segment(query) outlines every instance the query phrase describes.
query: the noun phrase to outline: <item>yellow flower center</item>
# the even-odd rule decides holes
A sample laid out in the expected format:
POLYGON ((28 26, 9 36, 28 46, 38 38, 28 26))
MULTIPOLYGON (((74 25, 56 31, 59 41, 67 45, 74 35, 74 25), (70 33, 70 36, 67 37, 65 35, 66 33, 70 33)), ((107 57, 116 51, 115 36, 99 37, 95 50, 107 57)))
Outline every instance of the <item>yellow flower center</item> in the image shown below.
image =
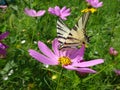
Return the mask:
POLYGON ((89 12, 93 13, 98 10, 95 8, 87 8, 81 11, 82 12, 86 12, 84 13, 89 12))
POLYGON ((61 57, 58 59, 58 60, 61 65, 66 65, 64 66, 69 65, 72 63, 70 58, 65 56, 61 57))

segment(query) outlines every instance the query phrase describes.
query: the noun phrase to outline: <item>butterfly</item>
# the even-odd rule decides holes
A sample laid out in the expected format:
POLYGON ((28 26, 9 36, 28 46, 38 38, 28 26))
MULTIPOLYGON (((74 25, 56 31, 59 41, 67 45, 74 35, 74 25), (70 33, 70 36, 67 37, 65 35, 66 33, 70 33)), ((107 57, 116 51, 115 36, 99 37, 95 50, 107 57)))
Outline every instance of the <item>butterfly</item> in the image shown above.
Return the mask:
POLYGON ((78 24, 74 24, 76 25, 71 29, 69 29, 65 23, 64 23, 62 19, 59 18, 57 21, 57 36, 58 40, 61 44, 59 48, 59 49, 66 48, 72 48, 82 46, 82 44, 86 44, 89 40, 89 38, 86 34, 86 30, 84 29, 86 29, 86 25, 90 14, 90 12, 86 12, 88 13, 84 13, 82 17, 80 17, 80 18, 77 23, 78 24))

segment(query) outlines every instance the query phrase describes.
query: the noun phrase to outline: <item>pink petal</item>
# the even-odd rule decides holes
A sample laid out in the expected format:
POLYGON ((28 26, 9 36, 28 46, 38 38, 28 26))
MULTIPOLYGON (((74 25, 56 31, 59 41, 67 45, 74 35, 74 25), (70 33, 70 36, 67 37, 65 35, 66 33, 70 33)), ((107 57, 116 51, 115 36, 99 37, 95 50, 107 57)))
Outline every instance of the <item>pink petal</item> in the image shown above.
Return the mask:
POLYGON ((7 8, 7 5, 0 5, 0 8, 4 9, 7 8))
POLYGON ((74 58, 78 56, 83 58, 84 56, 85 49, 85 45, 82 45, 82 47, 74 52, 73 53, 72 55, 71 53, 71 57, 74 58))
POLYGON ((48 10, 49 13, 54 14, 55 14, 54 8, 51 8, 51 6, 48 10))
POLYGON ((0 55, 4 55, 5 57, 6 53, 6 49, 0 49, 0 55))
POLYGON ((80 73, 96 73, 96 71, 89 68, 76 68, 70 65, 66 66, 62 66, 65 68, 69 70, 74 70, 79 72, 80 73))
POLYGON ((86 2, 91 2, 91 0, 86 0, 86 2))
POLYGON ((99 0, 94 0, 95 3, 99 3, 99 0))
POLYGON ((37 12, 36 15, 37 16, 43 16, 45 14, 45 10, 41 10, 37 12))
POLYGON ((62 12, 61 17, 66 17, 70 15, 70 13, 63 13, 62 12))
POLYGON ((30 55, 34 58, 40 62, 44 64, 53 65, 58 65, 58 64, 57 60, 51 59, 41 54, 34 50, 30 49, 29 51, 29 55, 30 55))
POLYGON ((91 3, 91 0, 86 0, 86 2, 91 3))
POLYGON ((52 48, 54 52, 58 57, 59 55, 59 50, 58 49, 60 44, 59 43, 57 38, 53 40, 52 44, 52 48))
POLYGON ((76 63, 73 62, 72 66, 77 67, 89 67, 99 64, 103 63, 105 61, 102 59, 97 59, 95 60, 87 61, 78 63, 74 62, 76 63))
POLYGON ((29 16, 35 17, 36 13, 36 11, 32 9, 25 8, 25 13, 29 16))
POLYGON ((2 49, 6 49, 6 48, 3 43, 0 43, 0 51, 2 49))
POLYGON ((65 6, 59 11, 62 13, 65 11, 66 11, 66 6, 65 6))
POLYGON ((55 58, 57 60, 58 59, 56 55, 42 42, 40 41, 38 42, 38 46, 40 50, 40 51, 48 57, 52 59, 53 58, 55 58))
POLYGON ((99 2, 99 0, 86 0, 86 2, 88 2, 92 7, 97 8, 101 7, 103 2, 99 2))
MULTIPOLYGON (((75 48, 65 48, 65 51, 67 51, 66 54, 66 56, 70 57, 72 59, 74 58, 72 57, 74 53, 79 49, 75 48)), ((63 49, 62 48, 62 50, 63 50, 63 49)))
POLYGON ((0 40, 5 39, 9 34, 9 32, 5 32, 0 35, 0 40))
POLYGON ((120 70, 114 70, 117 75, 120 75, 120 70))
POLYGON ((97 8, 100 7, 102 7, 103 3, 104 2, 101 2, 97 4, 97 8))
POLYGON ((67 14, 69 13, 70 15, 70 9, 69 8, 63 11, 61 11, 61 14, 64 14, 62 13, 67 14))
POLYGON ((116 56, 117 54, 118 56, 118 51, 116 50, 112 47, 110 47, 109 51, 110 55, 116 56))
POLYGON ((58 17, 60 14, 60 9, 57 5, 54 10, 55 10, 55 13, 58 17))
POLYGON ((2 46, 3 44, 5 48, 6 48, 10 47, 6 45, 7 44, 2 43, 2 46))
POLYGON ((67 20, 67 18, 62 16, 59 17, 63 20, 67 20))
POLYGON ((62 66, 65 68, 69 70, 77 70, 77 68, 76 68, 71 65, 66 65, 68 66, 62 66))
POLYGON ((114 48, 112 47, 110 47, 109 52, 111 54, 113 54, 114 48))
POLYGON ((88 68, 78 68, 78 70, 77 70, 80 74, 91 73, 96 73, 96 71, 92 69, 88 68))

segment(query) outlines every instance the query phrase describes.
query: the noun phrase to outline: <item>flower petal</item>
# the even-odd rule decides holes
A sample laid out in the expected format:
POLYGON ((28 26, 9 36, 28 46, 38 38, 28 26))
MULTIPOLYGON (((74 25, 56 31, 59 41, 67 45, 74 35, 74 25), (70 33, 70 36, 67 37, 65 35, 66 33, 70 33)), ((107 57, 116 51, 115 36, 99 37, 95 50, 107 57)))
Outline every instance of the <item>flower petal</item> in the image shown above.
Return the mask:
POLYGON ((5 38, 9 35, 9 32, 4 32, 6 33, 2 33, 0 36, 0 40, 4 39, 5 38))
POLYGON ((80 74, 91 73, 96 73, 96 71, 92 69, 88 68, 78 68, 77 70, 80 74))
POLYGON ((59 43, 57 38, 55 38, 52 43, 52 48, 54 52, 57 56, 59 56, 59 52, 58 48, 60 44, 59 43))
POLYGON ((46 46, 43 42, 39 41, 38 42, 38 46, 41 52, 47 56, 48 57, 52 59, 53 58, 55 58, 57 61, 57 56, 46 46))
POLYGON ((66 17, 70 15, 70 13, 63 13, 62 12, 61 17, 66 17))
POLYGON ((117 75, 120 75, 120 70, 114 70, 117 75))
POLYGON ((0 55, 4 55, 5 57, 6 53, 6 49, 0 49, 0 55))
POLYGON ((78 56, 83 58, 84 56, 85 49, 85 45, 81 45, 83 46, 79 49, 78 49, 74 52, 73 53, 72 55, 71 53, 71 58, 74 58, 78 56))
POLYGON ((41 10, 37 12, 36 15, 37 16, 43 16, 45 14, 45 10, 41 10))
POLYGON ((53 59, 47 57, 41 54, 34 50, 31 49, 27 52, 29 52, 29 56, 30 55, 34 58, 40 62, 44 64, 53 65, 58 65, 57 59, 56 61, 53 59))
POLYGON ((103 63, 105 61, 102 59, 98 59, 89 61, 79 62, 81 63, 75 62, 76 63, 73 62, 72 66, 77 67, 89 67, 99 64, 103 63))
POLYGON ((0 5, 0 8, 4 9, 7 8, 7 5, 0 5))
POLYGON ((77 70, 77 68, 76 68, 71 65, 66 65, 68 66, 62 66, 65 68, 69 70, 77 70))
POLYGON ((54 8, 49 7, 48 12, 52 14, 55 14, 54 8))
POLYGON ((35 17, 36 13, 36 11, 32 9, 25 8, 24 12, 29 16, 35 17))
POLYGON ((55 10, 55 13, 58 17, 60 14, 60 10, 59 6, 56 6, 54 10, 55 10))
POLYGON ((69 70, 73 70, 77 71, 82 74, 83 73, 96 73, 96 71, 89 68, 76 68, 70 65, 66 66, 62 66, 65 68, 69 70))
POLYGON ((67 20, 67 18, 62 16, 59 17, 63 20, 67 20))
POLYGON ((101 7, 103 3, 104 2, 99 2, 99 0, 86 0, 86 2, 88 2, 92 7, 97 8, 101 7))
POLYGON ((65 5, 61 10, 59 6, 56 6, 53 8, 50 7, 48 10, 48 12, 52 14, 57 16, 62 19, 64 20, 68 19, 66 17, 70 15, 70 9, 69 8, 67 9, 65 5))
POLYGON ((65 10, 66 12, 66 10, 67 9, 65 5, 60 11, 62 14, 65 10))
POLYGON ((101 2, 97 4, 97 8, 100 7, 102 7, 103 3, 104 2, 101 2))

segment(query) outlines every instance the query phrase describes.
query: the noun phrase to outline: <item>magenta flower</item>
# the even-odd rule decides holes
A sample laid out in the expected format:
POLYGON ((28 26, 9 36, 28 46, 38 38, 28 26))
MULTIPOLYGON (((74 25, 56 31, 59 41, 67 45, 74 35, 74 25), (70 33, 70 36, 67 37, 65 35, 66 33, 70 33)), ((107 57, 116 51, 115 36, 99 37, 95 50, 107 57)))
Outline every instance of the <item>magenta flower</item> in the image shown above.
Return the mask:
POLYGON ((118 51, 117 51, 112 47, 110 47, 109 52, 110 54, 114 56, 118 55, 118 51))
POLYGON ((120 70, 114 70, 117 75, 120 75, 120 70))
POLYGON ((37 12, 35 10, 31 9, 25 8, 24 12, 29 16, 33 17, 37 17, 42 16, 44 15, 46 11, 45 10, 41 10, 37 12))
POLYGON ((103 3, 104 2, 99 2, 99 0, 86 0, 86 2, 88 2, 92 7, 97 8, 102 7, 103 3))
POLYGON ((59 6, 54 6, 56 7, 52 8, 51 7, 48 9, 49 13, 60 17, 61 19, 66 20, 67 18, 66 17, 70 15, 70 8, 67 9, 65 5, 61 10, 59 6))
POLYGON ((83 59, 85 47, 84 45, 79 49, 70 49, 66 50, 62 51, 64 50, 59 50, 58 48, 60 44, 59 43, 57 39, 55 39, 52 44, 52 48, 53 52, 43 43, 44 42, 38 41, 38 46, 41 52, 41 53, 38 52, 34 50, 30 49, 29 51, 29 55, 30 55, 34 58, 40 62, 44 64, 51 65, 59 65, 59 64, 64 68, 68 69, 69 70, 74 70, 79 72, 80 73, 96 73, 96 71, 89 68, 90 67, 95 65, 100 64, 104 62, 103 59, 99 59, 88 61, 84 61, 83 59))
POLYGON ((9 32, 4 32, 6 33, 2 33, 0 36, 0 58, 4 58, 6 55, 6 48, 8 48, 8 46, 2 43, 2 40, 6 38, 9 34, 9 32))
POLYGON ((7 7, 7 5, 0 5, 1 10, 2 9, 6 9, 7 7))

